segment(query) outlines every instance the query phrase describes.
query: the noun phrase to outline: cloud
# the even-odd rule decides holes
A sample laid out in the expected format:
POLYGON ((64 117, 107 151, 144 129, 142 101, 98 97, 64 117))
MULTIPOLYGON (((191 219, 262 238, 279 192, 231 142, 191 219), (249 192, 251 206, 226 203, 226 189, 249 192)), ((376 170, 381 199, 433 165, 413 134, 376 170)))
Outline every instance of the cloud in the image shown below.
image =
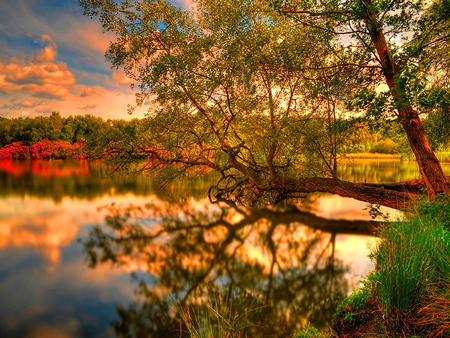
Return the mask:
POLYGON ((10 100, 10 104, 4 104, 4 105, 0 107, 0 109, 21 109, 26 108, 24 109, 34 108, 41 105, 46 104, 47 104, 48 100, 42 99, 34 99, 28 98, 30 99, 24 99, 19 101, 15 99, 10 100))
POLYGON ((113 75, 113 77, 118 83, 123 84, 134 84, 135 82, 134 80, 128 77, 123 73, 114 72, 113 75))
POLYGON ((41 49, 34 53, 25 60, 20 60, 16 58, 10 58, 9 63, 0 62, 0 91, 7 94, 11 94, 17 92, 25 92, 34 97, 56 99, 62 99, 69 94, 71 86, 76 85, 76 80, 75 76, 68 68, 66 63, 56 61, 57 53, 57 49, 56 45, 51 39, 49 35, 45 34, 41 37, 41 42, 47 44, 41 49))
POLYGON ((90 87, 87 87, 87 86, 83 88, 81 93, 80 96, 81 97, 88 97, 92 96, 96 94, 96 90, 94 88, 90 87))
POLYGON ((19 105, 23 107, 28 107, 32 108, 40 105, 44 103, 45 103, 46 100, 28 99, 22 101, 17 105, 19 105))
POLYGON ((95 109, 98 105, 96 104, 89 104, 83 107, 79 107, 78 109, 85 110, 95 109))

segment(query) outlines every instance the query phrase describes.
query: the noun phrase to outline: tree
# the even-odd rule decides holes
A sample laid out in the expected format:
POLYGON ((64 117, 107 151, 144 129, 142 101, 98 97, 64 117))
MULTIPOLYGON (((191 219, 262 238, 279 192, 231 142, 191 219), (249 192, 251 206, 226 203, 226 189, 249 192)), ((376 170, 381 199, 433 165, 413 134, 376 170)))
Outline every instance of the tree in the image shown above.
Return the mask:
MULTIPOLYGON (((431 148, 415 103, 420 94, 430 89, 428 85, 429 79, 425 73, 430 70, 430 62, 426 62, 428 55, 446 48, 445 43, 449 36, 450 8, 447 0, 427 1, 394 0, 390 1, 361 0, 344 2, 324 1, 319 4, 314 1, 281 0, 273 3, 282 13, 289 14, 296 23, 303 27, 312 26, 325 31, 329 34, 342 37, 336 52, 341 55, 341 61, 335 67, 352 64, 362 70, 378 68, 378 72, 369 74, 374 77, 372 81, 372 99, 377 95, 373 93, 382 78, 389 89, 388 95, 384 97, 384 107, 376 107, 376 112, 385 115, 393 110, 395 119, 402 125, 418 163, 424 182, 431 197, 450 190, 448 180, 431 148), (348 36, 350 40, 345 40, 344 36, 348 36)), ((367 100, 367 95, 362 95, 363 99, 367 100)), ((366 88, 362 93, 369 93, 366 88)))
MULTIPOLYGON (((170 165, 173 175, 186 173, 189 168, 201 166, 215 170, 221 174, 221 179, 210 191, 211 200, 231 199, 252 205, 298 197, 310 192, 330 192, 367 201, 398 207, 412 196, 401 191, 409 185, 404 184, 393 188, 339 181, 335 175, 339 128, 333 129, 341 121, 335 113, 344 106, 343 102, 356 93, 358 86, 369 86, 381 68, 371 64, 365 52, 365 65, 356 67, 348 55, 342 51, 336 52, 336 36, 329 30, 309 23, 300 27, 274 9, 268 2, 260 0, 215 1, 205 0, 198 2, 195 13, 185 11, 163 0, 130 1, 94 0, 80 0, 87 15, 98 16, 105 30, 116 33, 118 39, 111 44, 107 54, 114 67, 122 67, 127 75, 136 81, 138 106, 151 100, 152 104, 148 114, 148 128, 131 143, 126 140, 109 141, 109 146, 119 158, 132 151, 149 154, 150 160, 145 166, 146 170, 164 170, 170 165), (327 127, 323 129, 329 135, 331 147, 325 147, 318 159, 331 169, 321 177, 307 169, 310 162, 300 151, 302 143, 319 130, 312 121, 327 121, 327 127), (320 84, 321 92, 315 89, 320 84)), ((427 162, 422 173, 428 179, 427 188, 432 196, 449 188, 442 182, 431 182, 427 162)), ((406 101, 397 102, 398 108, 406 101)))

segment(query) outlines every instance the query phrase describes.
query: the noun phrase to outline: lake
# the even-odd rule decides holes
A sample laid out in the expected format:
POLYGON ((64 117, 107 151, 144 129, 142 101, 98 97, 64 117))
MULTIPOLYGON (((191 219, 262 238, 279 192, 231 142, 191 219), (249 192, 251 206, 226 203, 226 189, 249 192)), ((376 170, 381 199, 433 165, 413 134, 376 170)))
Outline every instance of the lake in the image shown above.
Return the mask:
MULTIPOLYGON (((175 304, 190 304, 192 311, 200 308, 200 300, 217 303, 218 294, 231 294, 235 302, 261 308, 253 313, 249 335, 253 337, 287 337, 307 322, 319 328, 327 328, 338 299, 350 292, 369 271, 372 264, 367 256, 377 239, 370 234, 373 228, 365 203, 327 194, 311 196, 297 206, 275 206, 254 210, 222 204, 211 204, 206 196, 211 179, 208 175, 174 183, 156 191, 152 179, 145 177, 113 178, 105 176, 105 167, 81 161, 0 160, 0 333, 1 337, 180 337, 180 315, 175 312, 175 304)), ((341 177, 355 181, 390 182, 410 180, 419 177, 417 166, 410 162, 374 161, 355 161, 341 170, 341 177)), ((387 210, 393 218, 397 217, 395 212, 387 210)))

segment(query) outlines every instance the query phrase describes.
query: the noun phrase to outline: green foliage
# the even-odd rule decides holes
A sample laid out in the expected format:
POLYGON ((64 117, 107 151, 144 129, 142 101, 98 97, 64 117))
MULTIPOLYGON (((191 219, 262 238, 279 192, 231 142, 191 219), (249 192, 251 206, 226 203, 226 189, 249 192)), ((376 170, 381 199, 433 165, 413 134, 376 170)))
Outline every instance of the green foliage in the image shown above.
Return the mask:
POLYGON ((399 153, 398 152, 398 144, 391 139, 385 139, 376 143, 371 147, 370 151, 374 153, 391 154, 399 153))
POLYGON ((326 333, 321 332, 315 328, 313 327, 308 327, 296 333, 291 337, 294 338, 320 338, 333 337, 334 335, 326 333))
POLYGON ((39 116, 31 118, 26 118, 0 119, 0 146, 15 142, 24 142, 25 145, 30 145, 46 139, 53 141, 64 141, 74 143, 81 141, 88 141, 103 132, 107 132, 107 123, 102 118, 87 114, 85 115, 70 116, 67 118, 62 118, 59 112, 53 111, 50 116, 39 116))
POLYGON ((370 288, 366 285, 367 286, 357 288, 346 298, 339 304, 336 310, 335 317, 343 317, 345 321, 353 321, 356 314, 361 312, 367 309, 368 303, 369 298, 372 296, 370 288))
POLYGON ((416 207, 418 214, 422 216, 428 220, 432 220, 436 223, 450 231, 450 194, 440 194, 433 200, 423 199, 419 201, 416 207))

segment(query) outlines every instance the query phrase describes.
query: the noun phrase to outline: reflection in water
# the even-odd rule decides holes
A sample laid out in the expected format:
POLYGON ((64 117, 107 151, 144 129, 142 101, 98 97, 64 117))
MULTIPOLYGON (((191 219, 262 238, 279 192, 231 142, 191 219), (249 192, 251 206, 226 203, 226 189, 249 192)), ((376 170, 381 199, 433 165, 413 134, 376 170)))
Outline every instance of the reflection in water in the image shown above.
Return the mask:
MULTIPOLYGON (((338 175, 340 179, 355 182, 389 183, 403 182, 421 178, 417 163, 418 162, 412 161, 386 160, 375 159, 377 160, 363 159, 352 159, 345 165, 340 166, 338 175)), ((444 171, 448 176, 450 172, 450 163, 445 163, 441 163, 441 164, 444 171)))
MULTIPOLYGON (((60 203, 64 197, 92 200, 107 195, 122 195, 131 193, 138 196, 149 196, 155 192, 154 185, 155 181, 147 176, 108 177, 110 170, 101 163, 90 163, 86 161, 78 160, 5 160, 0 160, 0 198, 15 196, 36 196, 43 199, 50 198, 56 203, 60 203)), ((193 198, 204 198, 205 193, 211 184, 207 174, 206 177, 193 177, 187 183, 166 186, 158 191, 158 196, 164 199, 175 200, 193 198)))
MULTIPOLYGON (((0 300, 0 337, 117 337, 109 323, 114 320, 117 333, 122 336, 165 337, 160 333, 172 330, 171 335, 177 337, 180 317, 165 303, 169 294, 195 306, 201 297, 217 296, 217 289, 206 286, 210 282, 217 286, 233 284, 236 290, 248 290, 259 305, 271 304, 252 319, 265 327, 251 332, 256 337, 285 337, 306 320, 324 326, 333 310, 332 300, 354 287, 356 281, 368 272, 367 243, 375 238, 353 235, 371 232, 373 224, 366 222, 341 222, 336 219, 370 219, 367 214, 360 214, 366 203, 326 195, 310 201, 308 214, 293 207, 280 207, 256 211, 209 204, 205 198, 211 180, 207 175, 169 185, 155 193, 152 180, 146 177, 104 178, 107 171, 101 164, 96 164, 94 173, 92 164, 77 161, 11 160, 0 162, 0 300), (116 263, 116 270, 104 263, 95 269, 87 269, 79 237, 97 253, 97 263, 103 259, 116 263), (134 273, 142 285, 130 284, 129 272, 134 273), (107 214, 107 224, 88 234, 94 224, 103 224, 107 214), (133 285, 139 293, 131 305, 133 285), (100 208, 115 202, 116 207, 100 208), (127 209, 117 206, 134 204, 127 209)), ((244 296, 237 291, 236 297, 244 296)))
POLYGON ((49 213, 44 210, 36 210, 35 214, 21 215, 17 215, 6 220, 0 219, 0 249, 10 248, 21 249, 32 247, 34 251, 43 255, 47 261, 47 268, 53 270, 59 262, 61 258, 61 253, 60 248, 63 246, 68 246, 75 238, 78 232, 78 224, 75 223, 69 214, 65 213, 49 213))
POLYGON ((104 261, 135 271, 139 270, 146 273, 138 275, 137 300, 129 306, 118 307, 119 321, 114 324, 117 335, 125 337, 160 336, 179 337, 179 318, 167 303, 168 294, 178 298, 183 306, 198 304, 200 300, 210 295, 209 282, 218 285, 231 285, 255 295, 261 303, 271 305, 257 312, 252 319, 254 326, 247 333, 249 337, 287 337, 307 322, 319 328, 328 327, 338 298, 348 293, 354 285, 347 278, 348 269, 335 255, 336 238, 340 234, 367 234, 373 231, 374 224, 366 221, 339 221, 327 220, 301 210, 294 206, 280 206, 257 210, 232 207, 226 204, 212 205, 201 201, 196 202, 172 204, 166 203, 150 203, 144 206, 111 206, 104 226, 96 226, 84 242, 85 251, 90 265, 94 267, 104 261))

